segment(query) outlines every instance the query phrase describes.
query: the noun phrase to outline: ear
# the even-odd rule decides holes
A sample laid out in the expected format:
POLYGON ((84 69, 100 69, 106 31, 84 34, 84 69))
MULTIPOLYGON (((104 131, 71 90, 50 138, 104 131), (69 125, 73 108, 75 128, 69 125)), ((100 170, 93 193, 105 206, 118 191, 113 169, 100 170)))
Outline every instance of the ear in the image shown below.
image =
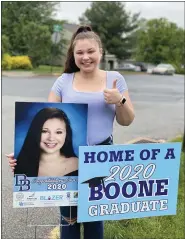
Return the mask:
POLYGON ((102 56, 103 52, 103 49, 101 48, 99 48, 101 56, 102 56))

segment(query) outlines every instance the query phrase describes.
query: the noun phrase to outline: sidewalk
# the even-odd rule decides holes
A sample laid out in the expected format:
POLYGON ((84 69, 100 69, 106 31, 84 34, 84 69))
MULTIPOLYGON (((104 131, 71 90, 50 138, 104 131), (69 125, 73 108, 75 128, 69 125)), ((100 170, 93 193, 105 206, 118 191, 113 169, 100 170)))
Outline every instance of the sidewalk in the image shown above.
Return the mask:
POLYGON ((59 76, 62 74, 60 73, 36 73, 29 71, 2 71, 2 76, 11 77, 29 77, 44 76, 59 76))

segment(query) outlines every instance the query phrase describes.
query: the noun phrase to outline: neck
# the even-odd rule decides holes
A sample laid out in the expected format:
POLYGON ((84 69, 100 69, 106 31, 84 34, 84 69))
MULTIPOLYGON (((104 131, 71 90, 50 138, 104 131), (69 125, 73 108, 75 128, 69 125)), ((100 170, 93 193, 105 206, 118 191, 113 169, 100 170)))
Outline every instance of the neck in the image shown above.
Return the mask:
POLYGON ((50 154, 42 152, 44 153, 41 153, 40 158, 40 162, 45 162, 43 163, 48 162, 54 162, 52 161, 57 160, 61 157, 60 152, 61 151, 57 151, 57 152, 50 154))
POLYGON ((85 78, 87 80, 92 80, 97 77, 97 73, 98 75, 100 71, 101 70, 97 68, 97 69, 92 72, 87 72, 81 71, 79 72, 82 78, 85 78))

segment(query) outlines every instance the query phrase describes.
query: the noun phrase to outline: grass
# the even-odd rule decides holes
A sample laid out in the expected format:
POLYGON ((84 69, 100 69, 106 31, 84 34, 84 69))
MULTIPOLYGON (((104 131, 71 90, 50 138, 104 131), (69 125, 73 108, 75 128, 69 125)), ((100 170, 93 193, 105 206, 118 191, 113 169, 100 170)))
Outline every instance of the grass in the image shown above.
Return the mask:
MULTIPOLYGON (((51 66, 45 65, 40 65, 39 67, 32 70, 33 73, 38 74, 51 74, 51 66)), ((61 67, 57 66, 53 66, 52 69, 52 73, 56 73, 57 75, 57 73, 61 74, 63 70, 63 69, 62 65, 61 67)), ((125 74, 123 75, 128 74, 129 76, 129 74, 133 75, 134 74, 145 74, 144 72, 140 72, 128 71, 120 71, 119 70, 120 74, 125 74)))
POLYGON ((146 72, 142 72, 132 71, 119 71, 120 74, 125 75, 137 75, 140 74, 138 75, 148 74, 146 72))
MULTIPOLYGON (((182 151, 181 156, 180 174, 179 183, 178 197, 177 210, 177 214, 173 216, 165 216, 155 217, 121 220, 123 221, 109 221, 105 222, 105 234, 104 239, 162 239, 185 239, 184 228, 185 223, 184 214, 184 195, 185 191, 184 162, 184 154, 182 151)), ((170 141, 171 142, 182 142, 182 135, 170 141)))
MULTIPOLYGON (((11 71, 18 72, 34 72, 32 73, 40 75, 45 74, 43 75, 48 74, 58 74, 60 75, 63 71, 63 67, 61 66, 52 66, 52 70, 50 65, 40 65, 39 67, 35 68, 34 68, 31 70, 16 69, 14 70, 5 70, 11 72, 11 71)), ((120 74, 126 75, 141 74, 145 74, 144 72, 140 72, 128 71, 120 71, 119 70, 120 74)))
POLYGON ((51 70, 51 66, 47 65, 41 65, 38 67, 33 69, 32 72, 36 74, 51 74, 51 71, 52 73, 61 74, 63 70, 63 67, 61 66, 52 66, 52 71, 51 70))
POLYGON ((7 70, 5 71, 10 72, 34 72, 32 73, 40 75, 45 74, 43 75, 48 74, 50 75, 51 73, 54 74, 58 74, 60 75, 63 71, 63 67, 61 66, 52 66, 52 68, 51 70, 51 66, 47 65, 40 65, 39 67, 35 68, 34 68, 31 70, 23 69, 7 70))
MULTIPOLYGON (((184 154, 182 151, 181 156, 180 174, 179 181, 178 198, 177 207, 177 214, 172 216, 163 216, 133 219, 130 219, 118 221, 105 221, 105 226, 104 239, 185 239, 184 228, 185 223, 184 212, 184 199, 185 187, 184 164, 184 154)), ((59 228, 56 228, 51 235, 50 239, 59 239, 59 228)), ((168 142, 182 142, 182 136, 177 136, 177 137, 168 142)))

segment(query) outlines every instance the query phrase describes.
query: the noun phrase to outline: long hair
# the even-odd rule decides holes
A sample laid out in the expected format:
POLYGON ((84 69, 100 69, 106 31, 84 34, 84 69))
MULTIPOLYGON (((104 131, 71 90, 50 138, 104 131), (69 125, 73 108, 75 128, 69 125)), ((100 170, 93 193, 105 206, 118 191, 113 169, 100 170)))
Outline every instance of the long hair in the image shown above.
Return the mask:
POLYGON ((72 140, 72 130, 70 124, 70 122, 67 116, 62 110, 55 108, 44 108, 38 112, 31 123, 31 124, 24 142, 20 152, 17 158, 17 165, 16 165, 14 173, 17 174, 24 174, 28 177, 34 177, 38 176, 39 164, 40 157, 41 153, 40 145, 42 128, 45 122, 49 119, 51 119, 56 118, 64 121, 66 126, 66 137, 65 142, 63 146, 60 150, 61 155, 63 155, 68 158, 69 157, 76 157, 76 156, 73 149, 72 140))
POLYGON ((101 49, 102 47, 102 43, 100 37, 94 32, 90 26, 80 26, 73 35, 71 39, 70 45, 68 49, 66 60, 64 68, 64 72, 62 73, 72 73, 80 71, 80 70, 75 63, 74 54, 74 47, 76 43, 77 40, 90 39, 95 39, 101 49))

